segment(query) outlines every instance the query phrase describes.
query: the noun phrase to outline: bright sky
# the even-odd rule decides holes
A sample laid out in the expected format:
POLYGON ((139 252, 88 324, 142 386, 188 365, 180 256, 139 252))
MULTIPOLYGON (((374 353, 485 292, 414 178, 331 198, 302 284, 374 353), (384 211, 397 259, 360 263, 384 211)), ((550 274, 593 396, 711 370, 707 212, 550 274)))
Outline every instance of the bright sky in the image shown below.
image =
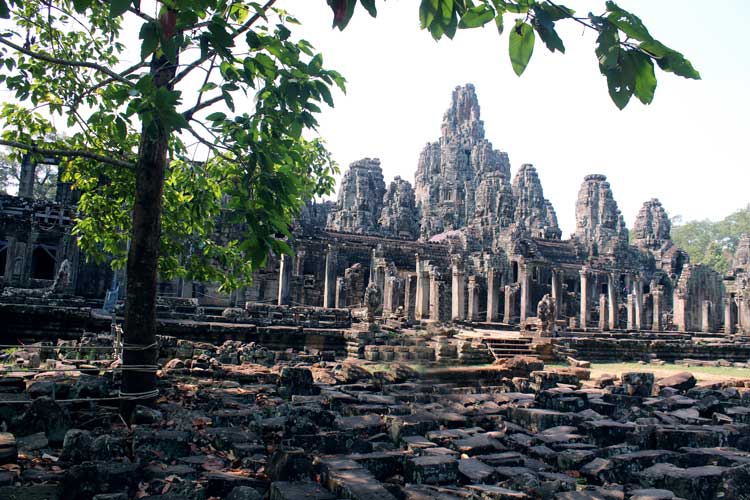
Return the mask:
MULTIPOLYGON (((624 111, 619 111, 610 100, 593 52, 595 36, 572 23, 558 28, 567 50, 565 55, 549 53, 538 39, 529 67, 520 79, 512 71, 508 57, 507 31, 500 40, 492 23, 481 30, 460 30, 454 40, 435 41, 418 27, 418 0, 378 1, 379 16, 372 20, 360 6, 345 32, 331 30, 332 15, 323 0, 281 0, 278 4, 296 15, 304 25, 298 31, 324 54, 326 66, 341 72, 348 80, 348 95, 335 95, 336 108, 323 110, 320 131, 343 170, 353 161, 365 157, 380 157, 387 183, 397 174, 413 182, 419 154, 425 144, 438 139, 442 117, 454 87, 471 81, 476 87, 487 137, 497 149, 509 152, 513 174, 523 162, 535 164, 546 195, 555 207, 565 237, 575 229, 574 206, 581 181, 587 173, 605 174, 611 182, 615 198, 630 228, 643 201, 658 197, 670 214, 688 219, 719 219, 750 203, 750 171, 745 141, 750 141, 750 60, 745 30, 750 23, 750 2, 723 0, 709 4, 695 0, 621 0, 618 4, 640 16, 654 37, 686 55, 701 73, 703 81, 688 80, 657 70, 658 85, 654 102, 646 107, 634 98, 624 111)), ((581 14, 603 11, 604 0, 563 2, 581 14)), ((506 27, 514 18, 506 15, 506 27)))

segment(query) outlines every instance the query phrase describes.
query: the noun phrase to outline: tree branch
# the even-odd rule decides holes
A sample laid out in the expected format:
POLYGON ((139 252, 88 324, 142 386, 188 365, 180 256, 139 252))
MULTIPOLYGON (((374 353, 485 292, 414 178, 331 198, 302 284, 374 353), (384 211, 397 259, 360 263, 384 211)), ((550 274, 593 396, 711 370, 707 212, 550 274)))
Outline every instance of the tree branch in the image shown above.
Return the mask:
POLYGON ((221 95, 217 95, 217 96, 197 104, 192 108, 189 109, 182 113, 184 118, 190 121, 195 113, 212 105, 223 100, 225 98, 221 95))
POLYGON ((32 51, 7 40, 5 37, 0 37, 0 43, 26 55, 35 59, 57 65, 72 67, 83 67, 93 69, 107 75, 115 80, 133 87, 134 83, 105 67, 95 63, 79 61, 73 61, 57 58, 41 53, 32 51))
MULTIPOLYGON (((204 56, 192 62, 173 79, 172 84, 175 85, 190 73, 194 69, 202 64, 217 53, 215 50, 209 50, 204 56)), ((230 38, 234 39, 248 30, 262 15, 258 11, 243 24, 242 24, 230 38)), ((261 8, 262 12, 264 12, 270 8, 277 0, 268 0, 261 8)))
POLYGON ((90 159, 115 166, 134 170, 135 166, 133 163, 96 153, 91 151, 70 149, 51 149, 41 148, 33 144, 27 144, 15 141, 0 139, 0 145, 2 145, 25 150, 31 153, 46 155, 54 157, 73 157, 90 159))

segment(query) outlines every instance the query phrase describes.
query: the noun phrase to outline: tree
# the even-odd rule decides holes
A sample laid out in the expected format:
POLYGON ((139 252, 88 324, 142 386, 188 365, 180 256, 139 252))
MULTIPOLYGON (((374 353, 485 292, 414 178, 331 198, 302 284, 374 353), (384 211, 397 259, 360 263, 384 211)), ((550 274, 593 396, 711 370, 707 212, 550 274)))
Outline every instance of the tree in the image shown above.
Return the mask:
POLYGON ((748 206, 731 214, 720 221, 715 222, 708 220, 690 221, 683 224, 680 217, 675 217, 672 232, 672 240, 679 246, 688 252, 692 262, 705 264, 722 273, 730 272, 735 251, 740 237, 743 233, 750 234, 750 204, 748 206))
MULTIPOLYGON (((302 134, 314 130, 322 102, 332 107, 331 89, 334 84, 344 90, 344 78, 324 67, 322 58, 306 40, 295 40, 291 31, 298 22, 272 0, 261 3, 236 0, 164 0, 147 4, 138 0, 50 0, 44 1, 0 0, 0 17, 11 18, 16 26, 0 33, 0 80, 16 99, 0 108, 3 129, 0 144, 14 148, 13 157, 28 153, 60 157, 67 181, 82 192, 75 231, 85 254, 101 259, 112 254, 114 265, 127 267, 123 392, 126 397, 152 397, 155 393, 155 308, 158 272, 221 282, 228 288, 235 287, 265 260, 269 252, 291 253, 286 241, 291 220, 307 198, 331 191, 336 168, 322 142, 302 134), (45 142, 44 137, 64 127, 67 134, 45 142)), ((606 15, 576 18, 571 10, 546 1, 423 0, 419 13, 422 24, 435 38, 452 37, 456 29, 479 27, 493 20, 502 32, 504 13, 523 14, 510 31, 512 66, 519 76, 529 62, 536 32, 551 50, 565 51, 553 28, 561 18, 583 23, 600 32, 596 51, 616 103, 622 108, 632 94, 649 103, 654 91, 653 60, 663 69, 697 79, 698 75, 683 57, 652 38, 638 18, 608 1, 606 15)), ((327 0, 334 12, 334 25, 343 30, 358 3, 354 0, 327 0)), ((376 15, 375 0, 360 0, 371 15, 376 15)))

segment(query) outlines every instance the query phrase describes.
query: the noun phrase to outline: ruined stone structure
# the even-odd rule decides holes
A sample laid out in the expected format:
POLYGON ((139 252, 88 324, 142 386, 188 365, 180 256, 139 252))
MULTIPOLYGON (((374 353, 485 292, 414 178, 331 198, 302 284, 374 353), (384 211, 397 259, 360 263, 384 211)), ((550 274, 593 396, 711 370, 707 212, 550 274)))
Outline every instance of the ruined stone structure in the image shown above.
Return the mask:
MULTIPOLYGON (((495 149, 486 138, 474 86, 456 87, 443 119, 439 140, 424 147, 416 166, 414 186, 398 176, 386 187, 379 159, 366 158, 352 163, 343 176, 336 202, 308 203, 293 226, 295 257, 269 257, 266 267, 255 272, 252 286, 222 296, 212 284, 178 280, 160 283, 161 295, 195 299, 204 307, 241 307, 246 303, 349 308, 362 308, 368 284, 377 286, 382 304, 377 313, 410 321, 459 321, 505 323, 529 332, 576 330, 656 330, 747 332, 750 327, 749 284, 750 243, 746 237, 739 243, 734 271, 723 280, 710 268, 689 265, 689 256, 671 241, 669 216, 656 198, 646 201, 636 217, 632 245, 611 186, 604 175, 594 174, 584 177, 576 203, 576 233, 563 241, 554 208, 545 197, 539 172, 531 164, 522 164, 512 176, 508 154, 495 149), (551 311, 545 318, 538 318, 538 310, 551 311)), ((2 197, 3 222, 0 226, 0 263, 4 286, 48 288, 63 259, 70 260, 70 292, 100 298, 111 281, 111 273, 100 267, 83 265, 70 234, 70 189, 61 189, 58 203, 32 201, 24 197, 2 197)))
POLYGON ((743 234, 738 243, 733 260, 732 271, 724 279, 724 284, 726 288, 726 293, 723 304, 723 316, 724 332, 729 333, 737 332, 750 335, 750 236, 743 234))

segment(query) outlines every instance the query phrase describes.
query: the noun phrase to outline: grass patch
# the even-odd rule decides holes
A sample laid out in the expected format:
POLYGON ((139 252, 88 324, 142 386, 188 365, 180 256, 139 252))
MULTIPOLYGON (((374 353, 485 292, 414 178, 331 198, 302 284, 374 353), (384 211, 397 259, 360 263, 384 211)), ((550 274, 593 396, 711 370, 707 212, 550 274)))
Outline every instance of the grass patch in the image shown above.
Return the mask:
MULTIPOLYGON (((713 381, 731 379, 750 379, 750 368, 723 367, 691 366, 670 364, 658 365, 647 364, 643 365, 634 362, 632 363, 592 363, 592 379, 604 374, 619 375, 625 372, 653 372, 657 377, 662 377, 679 372, 690 372, 699 380, 711 380, 713 381)), ((566 365, 547 365, 551 368, 557 366, 568 366, 566 365)))

